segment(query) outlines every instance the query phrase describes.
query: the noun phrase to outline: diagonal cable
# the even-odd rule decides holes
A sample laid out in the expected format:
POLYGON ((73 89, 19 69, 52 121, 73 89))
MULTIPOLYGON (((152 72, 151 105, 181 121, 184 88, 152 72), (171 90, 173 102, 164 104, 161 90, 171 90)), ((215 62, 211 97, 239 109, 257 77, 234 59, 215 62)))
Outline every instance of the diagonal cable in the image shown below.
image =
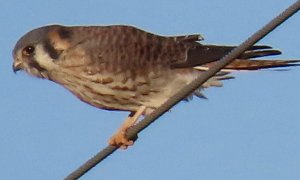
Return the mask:
MULTIPOLYGON (((252 46, 261 39, 297 12, 300 8, 300 0, 298 0, 279 15, 262 28, 241 44, 224 57, 211 68, 207 71, 203 73, 192 82, 168 100, 157 109, 147 116, 141 121, 133 127, 128 130, 127 137, 130 139, 134 138, 137 134, 147 127, 163 114, 166 112, 179 102, 201 86, 205 82, 223 68, 230 63, 237 57, 250 47, 252 46)), ((65 180, 73 180, 78 179, 99 163, 119 148, 112 146, 108 146, 105 148, 65 178, 65 180)))

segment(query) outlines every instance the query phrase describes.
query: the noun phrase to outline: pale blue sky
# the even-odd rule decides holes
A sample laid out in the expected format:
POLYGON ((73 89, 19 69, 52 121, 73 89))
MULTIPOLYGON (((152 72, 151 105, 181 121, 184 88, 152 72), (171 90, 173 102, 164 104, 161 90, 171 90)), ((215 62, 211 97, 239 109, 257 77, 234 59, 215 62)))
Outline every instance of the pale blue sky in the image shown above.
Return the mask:
MULTIPOLYGON (((145 2, 136 0, 118 1, 113 0, 105 1, 61 1, 57 0, 49 1, 19 0, 2 1, 0 8, 0 61, 0 83, 2 87, 0 91, 0 179, 43 179, 47 180, 62 179, 96 153, 107 145, 107 140, 119 126, 128 114, 123 112, 111 112, 97 109, 81 102, 63 88, 51 82, 30 77, 24 73, 13 74, 11 67, 12 63, 11 52, 16 41, 27 31, 40 26, 56 23, 71 25, 89 25, 130 24, 163 35, 178 35, 200 33, 205 37, 205 43, 231 44, 239 44, 272 18, 295 1, 254 0, 250 1, 232 0, 225 1, 221 0, 202 1, 198 0, 183 0, 164 1, 154 0, 145 2)), ((208 101, 196 99, 188 103, 182 102, 139 135, 139 139, 134 146, 125 151, 118 151, 85 175, 82 179, 108 179, 112 180, 125 179, 135 180, 166 179, 200 179, 204 180, 265 179, 279 180, 284 179, 295 180, 300 179, 300 120, 298 112, 300 108, 300 67, 285 72, 267 71, 252 73, 240 73, 235 80, 227 81, 223 88, 214 88, 206 91, 208 101)), ((276 58, 300 59, 300 14, 297 14, 260 42, 274 47, 283 51, 283 55, 276 58)))

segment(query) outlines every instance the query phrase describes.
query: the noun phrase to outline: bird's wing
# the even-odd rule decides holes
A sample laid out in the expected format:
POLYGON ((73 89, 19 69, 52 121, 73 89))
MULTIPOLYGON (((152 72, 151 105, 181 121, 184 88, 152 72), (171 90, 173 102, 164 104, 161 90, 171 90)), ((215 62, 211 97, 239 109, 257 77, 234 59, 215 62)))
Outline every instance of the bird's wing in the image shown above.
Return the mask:
MULTIPOLYGON (((62 27, 65 31, 59 30, 67 36, 73 36, 70 42, 64 44, 69 45, 64 50, 62 55, 63 63, 62 65, 71 66, 77 66, 89 64, 94 64, 94 66, 105 67, 107 71, 113 71, 142 70, 153 67, 163 66, 164 67, 170 68, 171 64, 178 64, 186 62, 189 59, 194 59, 189 56, 189 52, 197 46, 200 45, 197 41, 201 40, 201 35, 196 35, 180 36, 168 37, 156 35, 130 26, 89 26, 85 27, 62 27), (81 60, 76 59, 76 61, 72 60, 76 57, 82 57, 81 60)), ((64 40, 68 42, 68 37, 64 40)), ((58 42, 64 42, 62 39, 58 42)))
MULTIPOLYGON (((68 48, 64 53, 63 60, 63 65, 70 66, 82 66, 91 65, 95 70, 100 71, 104 70, 114 72, 119 72, 131 70, 137 73, 145 74, 145 70, 161 66, 165 68, 190 68, 195 67, 200 68, 206 68, 212 66, 217 61, 230 52, 236 46, 210 45, 204 45, 199 43, 203 38, 199 35, 193 35, 168 37, 156 35, 136 28, 131 26, 87 26, 85 27, 62 27, 65 29, 59 31, 61 37, 67 38, 73 35, 72 42, 67 42, 68 48), (77 57, 75 62, 73 57, 77 57)), ((226 69, 247 70, 254 70, 263 68, 282 67, 298 65, 299 61, 265 60, 251 60, 255 58, 282 54, 281 52, 273 49, 269 46, 261 45, 257 45, 250 48, 241 55, 232 63, 226 67, 226 69)))
MULTIPOLYGON (((255 59, 256 58, 278 55, 282 53, 278 50, 272 49, 272 47, 263 45, 257 45, 253 46, 242 54, 240 56, 227 66, 223 69, 232 70, 255 70, 269 68, 283 67, 294 66, 298 66, 300 61, 298 60, 277 60, 255 59)), ((204 70, 212 66, 219 60, 228 53, 236 47, 234 46, 210 45, 199 45, 195 48, 190 50, 189 55, 186 61, 178 64, 174 64, 173 67, 179 68, 194 67, 200 70, 204 70)))

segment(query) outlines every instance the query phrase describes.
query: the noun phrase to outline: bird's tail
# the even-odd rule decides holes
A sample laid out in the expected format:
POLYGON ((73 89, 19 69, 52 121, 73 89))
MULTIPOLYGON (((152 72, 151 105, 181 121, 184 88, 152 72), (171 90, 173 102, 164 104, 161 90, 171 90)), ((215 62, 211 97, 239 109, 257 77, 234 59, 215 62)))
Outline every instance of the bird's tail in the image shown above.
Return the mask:
MULTIPOLYGON (((300 60, 277 60, 255 59, 257 58, 269 56, 278 55, 282 53, 278 50, 273 49, 269 46, 259 45, 252 47, 246 51, 231 63, 224 68, 213 77, 207 81, 197 90, 192 94, 194 95, 206 99, 202 91, 207 88, 212 87, 222 87, 223 84, 222 81, 234 78, 233 76, 229 76, 230 73, 234 71, 250 71, 263 69, 276 68, 284 68, 294 66, 300 66, 300 60)), ((208 45, 204 45, 201 50, 199 47, 198 51, 195 51, 194 58, 190 59, 186 64, 180 65, 181 67, 187 66, 191 67, 192 66, 196 69, 200 71, 205 71, 216 64, 218 60, 231 51, 235 47, 231 46, 222 46, 208 45), (203 58, 202 61, 199 60, 195 57, 199 57, 203 58)))
MULTIPOLYGON (((224 72, 243 71, 248 71, 264 69, 277 68, 283 68, 295 66, 300 66, 300 60, 262 60, 244 59, 237 59, 235 60, 224 68, 221 70, 224 72)), ((210 63, 210 64, 199 66, 194 67, 195 69, 200 70, 207 70, 216 63, 210 63)))
POLYGON ((241 59, 237 59, 235 60, 224 68, 226 70, 255 70, 273 68, 281 68, 295 66, 299 66, 300 60, 257 60, 241 59))
MULTIPOLYGON (((280 55, 282 53, 278 50, 272 49, 270 46, 260 45, 256 46, 254 46, 249 49, 231 63, 225 67, 222 71, 228 71, 228 72, 240 70, 257 70, 261 69, 278 68, 282 68, 294 66, 300 66, 300 60, 273 60, 259 59, 255 59, 257 58, 276 55, 280 55)), ((196 66, 195 69, 202 70, 206 70, 213 66, 217 61, 216 61, 211 62, 200 66, 196 66)), ((222 46, 214 46, 214 48, 221 48, 222 50, 222 46)))

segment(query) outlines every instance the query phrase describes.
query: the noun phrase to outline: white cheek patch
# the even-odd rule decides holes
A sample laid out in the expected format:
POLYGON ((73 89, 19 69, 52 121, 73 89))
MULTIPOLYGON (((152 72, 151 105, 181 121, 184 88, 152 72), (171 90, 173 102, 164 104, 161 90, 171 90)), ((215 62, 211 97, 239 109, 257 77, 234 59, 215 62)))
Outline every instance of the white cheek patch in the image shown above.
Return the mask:
POLYGON ((49 71, 50 70, 52 70, 58 67, 58 65, 54 63, 54 61, 44 49, 42 46, 43 45, 37 45, 35 49, 35 54, 34 58, 35 60, 39 65, 40 66, 45 69, 49 71))

